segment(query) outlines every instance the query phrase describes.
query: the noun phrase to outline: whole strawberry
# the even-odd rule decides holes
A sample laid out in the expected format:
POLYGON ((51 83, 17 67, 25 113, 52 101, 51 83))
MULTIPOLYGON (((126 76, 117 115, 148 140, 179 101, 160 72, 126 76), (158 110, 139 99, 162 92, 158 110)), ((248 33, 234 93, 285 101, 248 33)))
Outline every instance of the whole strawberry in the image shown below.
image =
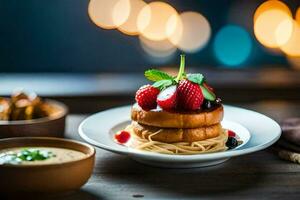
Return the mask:
POLYGON ((147 111, 152 109, 156 108, 157 105, 156 100, 158 95, 160 91, 160 90, 150 85, 143 85, 136 93, 136 94, 135 98, 138 104, 142 109, 147 111))
POLYGON ((204 100, 204 97, 202 91, 200 87, 197 83, 194 83, 186 79, 184 79, 180 81, 177 89, 177 104, 179 109, 188 110, 196 110, 200 108, 204 100))

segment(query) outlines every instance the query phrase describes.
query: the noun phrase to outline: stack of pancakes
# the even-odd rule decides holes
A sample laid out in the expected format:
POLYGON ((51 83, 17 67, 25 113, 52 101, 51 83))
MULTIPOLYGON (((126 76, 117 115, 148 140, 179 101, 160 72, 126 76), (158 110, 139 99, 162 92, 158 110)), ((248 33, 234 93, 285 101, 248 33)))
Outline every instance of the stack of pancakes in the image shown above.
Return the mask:
POLYGON ((152 140, 157 141, 168 143, 185 142, 192 142, 205 140, 211 138, 217 137, 221 134, 223 130, 220 122, 222 121, 224 112, 221 104, 217 105, 210 109, 205 110, 201 110, 194 112, 170 112, 158 109, 147 111, 144 110, 136 104, 132 108, 131 112, 132 124, 132 128, 135 134, 140 137, 148 139, 149 135, 154 134, 151 138, 152 140))

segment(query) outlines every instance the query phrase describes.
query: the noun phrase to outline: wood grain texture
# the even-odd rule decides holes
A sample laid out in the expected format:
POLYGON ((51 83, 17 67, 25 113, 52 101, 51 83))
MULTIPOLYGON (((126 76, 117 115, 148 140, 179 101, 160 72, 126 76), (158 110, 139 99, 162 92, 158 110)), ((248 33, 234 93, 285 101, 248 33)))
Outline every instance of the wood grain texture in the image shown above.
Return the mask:
MULTIPOLYGON (((102 199, 237 199, 300 199, 300 165, 281 160, 270 149, 239 157, 233 158, 223 164, 207 168, 189 169, 164 169, 147 166, 137 163, 126 156, 122 156, 99 149, 97 149, 96 163, 93 175, 87 184, 80 190, 72 193, 43 197, 43 199, 89 200, 102 199)), ((66 137, 81 140, 77 133, 77 128, 79 124, 86 116, 80 115, 71 115, 67 120, 67 132, 66 137)))

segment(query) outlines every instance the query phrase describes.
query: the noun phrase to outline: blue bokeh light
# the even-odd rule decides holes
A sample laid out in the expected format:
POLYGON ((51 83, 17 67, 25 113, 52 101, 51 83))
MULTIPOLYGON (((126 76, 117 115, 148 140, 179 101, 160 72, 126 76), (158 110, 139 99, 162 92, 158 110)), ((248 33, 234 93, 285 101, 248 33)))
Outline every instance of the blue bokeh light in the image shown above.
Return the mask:
POLYGON ((223 64, 228 67, 232 68, 236 68, 240 67, 241 64, 246 61, 250 54, 252 49, 252 42, 249 34, 246 30, 239 26, 235 25, 227 25, 222 28, 217 34, 214 40, 213 47, 216 58, 223 64))

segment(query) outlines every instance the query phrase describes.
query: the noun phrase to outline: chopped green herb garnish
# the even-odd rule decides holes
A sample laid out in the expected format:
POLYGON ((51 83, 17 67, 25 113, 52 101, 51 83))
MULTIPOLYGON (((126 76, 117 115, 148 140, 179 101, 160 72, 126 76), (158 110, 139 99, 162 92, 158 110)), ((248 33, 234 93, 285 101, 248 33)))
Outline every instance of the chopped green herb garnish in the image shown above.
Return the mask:
POLYGON ((28 161, 43 160, 47 159, 53 156, 53 153, 49 151, 36 149, 23 149, 22 151, 17 154, 17 157, 24 161, 28 161))
POLYGON ((18 164, 22 162, 23 161, 31 161, 44 160, 57 156, 52 153, 52 152, 44 150, 41 150, 33 148, 28 148, 30 149, 24 149, 22 150, 18 153, 12 152, 8 152, 0 154, 0 164, 18 164))

